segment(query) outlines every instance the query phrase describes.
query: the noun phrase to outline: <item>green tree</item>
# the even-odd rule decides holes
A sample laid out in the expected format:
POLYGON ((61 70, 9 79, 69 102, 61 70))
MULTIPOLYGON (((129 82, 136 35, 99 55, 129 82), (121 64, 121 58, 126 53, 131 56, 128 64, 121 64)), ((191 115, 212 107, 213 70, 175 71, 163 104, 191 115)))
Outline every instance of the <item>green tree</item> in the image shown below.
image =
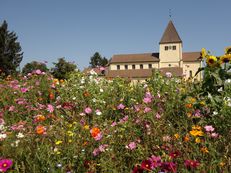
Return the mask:
POLYGON ((39 69, 44 72, 47 72, 48 70, 48 69, 45 63, 41 63, 36 61, 31 61, 33 62, 28 63, 23 67, 22 72, 24 75, 25 75, 32 72, 33 71, 39 69))
POLYGON ((90 63, 90 67, 95 68, 95 67, 104 66, 108 64, 108 60, 104 57, 102 58, 100 54, 98 52, 94 52, 96 53, 91 57, 90 61, 89 65, 90 63))
POLYGON ((2 25, 0 27, 0 73, 7 75, 16 73, 17 71, 17 67, 19 67, 20 63, 21 62, 23 57, 23 53, 21 51, 21 47, 19 42, 17 42, 17 37, 15 32, 9 32, 8 29, 8 25, 6 21, 4 21, 2 25))
POLYGON ((58 61, 58 63, 52 63, 56 66, 55 67, 51 69, 51 72, 54 77, 60 79, 66 79, 68 78, 68 74, 71 72, 75 71, 77 67, 75 64, 71 63, 66 61, 65 58, 59 58, 58 61))

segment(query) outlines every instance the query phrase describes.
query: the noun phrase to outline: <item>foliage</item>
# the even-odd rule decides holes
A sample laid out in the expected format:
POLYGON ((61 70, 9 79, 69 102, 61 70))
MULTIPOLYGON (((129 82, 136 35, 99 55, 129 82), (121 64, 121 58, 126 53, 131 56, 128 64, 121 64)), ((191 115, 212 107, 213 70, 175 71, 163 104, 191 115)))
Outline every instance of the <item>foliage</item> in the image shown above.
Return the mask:
POLYGON ((8 29, 8 25, 6 21, 4 21, 2 25, 0 27, 0 74, 4 75, 8 75, 13 74, 17 72, 17 67, 19 67, 20 63, 21 62, 23 57, 23 53, 21 51, 21 47, 19 42, 17 42, 17 37, 15 32, 9 32, 8 29))
POLYGON ((39 69, 40 70, 44 72, 48 72, 49 70, 46 65, 45 63, 41 63, 36 61, 31 61, 33 62, 28 63, 23 67, 22 72, 24 75, 32 72, 39 69))
POLYGON ((68 80, 58 80, 45 73, 32 73, 17 79, 1 80, 0 95, 0 149, 0 167, 5 163, 5 169, 10 172, 89 172, 93 173, 102 172, 154 172, 230 172, 231 162, 230 140, 231 124, 230 116, 231 112, 231 78, 226 78, 223 90, 220 94, 210 92, 210 96, 203 94, 206 90, 202 87, 205 81, 195 83, 168 76, 163 76, 156 72, 144 83, 134 85, 123 79, 117 78, 110 80, 92 74, 87 76, 76 71, 70 74, 68 80), (216 96, 220 97, 219 106, 214 103, 216 96))
POLYGON ((52 63, 56 66, 55 67, 51 69, 51 72, 54 77, 58 79, 67 79, 69 74, 70 73, 76 70, 77 66, 75 64, 68 62, 63 58, 59 58, 57 63, 52 63))
POLYGON ((103 67, 108 64, 108 60, 104 57, 102 58, 100 54, 98 52, 94 52, 96 53, 91 57, 90 61, 89 65, 90 63, 90 67, 94 68, 97 67, 103 66, 103 67))

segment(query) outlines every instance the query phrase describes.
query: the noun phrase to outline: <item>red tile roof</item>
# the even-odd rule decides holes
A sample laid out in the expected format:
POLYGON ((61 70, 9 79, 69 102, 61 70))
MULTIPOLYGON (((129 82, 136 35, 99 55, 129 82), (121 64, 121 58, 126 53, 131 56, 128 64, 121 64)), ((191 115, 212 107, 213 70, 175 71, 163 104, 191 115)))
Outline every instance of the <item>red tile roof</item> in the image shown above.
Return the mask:
POLYGON ((200 61, 201 56, 201 52, 183 52, 182 56, 183 62, 187 62, 200 61))
POLYGON ((128 54, 114 55, 111 60, 110 63, 128 63, 145 62, 158 62, 159 60, 159 53, 145 53, 141 54, 128 54))

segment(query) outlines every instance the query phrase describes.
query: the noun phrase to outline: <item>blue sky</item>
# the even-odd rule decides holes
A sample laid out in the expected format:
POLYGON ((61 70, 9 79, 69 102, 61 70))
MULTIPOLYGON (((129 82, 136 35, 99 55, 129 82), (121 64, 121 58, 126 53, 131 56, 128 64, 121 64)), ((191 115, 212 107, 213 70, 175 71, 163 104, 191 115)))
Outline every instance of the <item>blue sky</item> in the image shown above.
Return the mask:
POLYGON ((169 21, 169 9, 171 9, 172 17, 173 22, 183 42, 183 51, 200 51, 203 46, 217 56, 224 53, 224 48, 231 45, 231 25, 230 21, 231 17, 230 9, 231 5, 231 0, 138 0, 39 0, 1 0, 0 11, 0 24, 5 20, 8 22, 9 30, 16 32, 24 54, 23 60, 20 67, 22 67, 27 63, 33 61, 48 61, 48 66, 51 67, 53 62, 57 62, 57 58, 64 57, 68 61, 76 63, 79 69, 89 66, 90 57, 97 51, 104 57, 109 59, 115 54, 158 52, 160 39, 169 21))

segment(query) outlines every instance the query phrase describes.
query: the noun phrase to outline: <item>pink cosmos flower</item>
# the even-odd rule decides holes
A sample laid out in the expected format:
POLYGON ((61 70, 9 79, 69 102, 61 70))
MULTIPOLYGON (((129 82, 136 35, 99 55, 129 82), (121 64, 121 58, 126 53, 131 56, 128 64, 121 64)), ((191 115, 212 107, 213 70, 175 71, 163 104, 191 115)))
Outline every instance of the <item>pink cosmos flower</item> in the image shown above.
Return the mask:
POLYGON ((145 97, 143 100, 143 102, 147 104, 147 103, 151 103, 152 99, 149 97, 145 97))
POLYGON ((172 77, 172 73, 170 72, 166 72, 166 74, 165 74, 167 78, 171 78, 172 77))
POLYGON ((199 161, 195 160, 185 160, 184 164, 185 166, 186 167, 192 169, 198 167, 200 165, 199 161))
POLYGON ((157 115, 155 115, 157 119, 160 119, 161 117, 162 116, 158 113, 155 114, 157 115))
POLYGON ((103 133, 99 133, 93 138, 97 141, 100 141, 101 140, 103 135, 101 134, 103 133))
POLYGON ((38 69, 34 72, 38 75, 39 75, 43 72, 39 69, 38 69))
POLYGON ((4 125, 5 123, 4 119, 2 118, 0 118, 0 125, 4 125))
POLYGON ((219 134, 217 133, 211 133, 211 137, 214 138, 218 138, 219 134))
POLYGON ((92 109, 90 107, 86 107, 88 108, 85 108, 85 113, 87 114, 91 114, 92 113, 92 109))
POLYGON ((116 121, 115 123, 114 121, 111 125, 111 127, 113 127, 117 125, 116 121))
POLYGON ((15 110, 15 106, 10 106, 9 109, 10 113, 11 112, 15 110))
POLYGON ((21 92, 24 93, 28 91, 28 88, 21 88, 21 92))
POLYGON ((12 160, 8 159, 1 159, 0 162, 0 172, 5 172, 11 167, 13 163, 12 160))
POLYGON ((215 129, 211 126, 213 125, 207 125, 203 128, 205 128, 206 132, 213 132, 215 129))
POLYGON ((152 163, 153 167, 153 168, 157 168, 157 167, 161 166, 161 157, 160 156, 156 156, 152 155, 150 159, 152 160, 153 164, 152 163))
POLYGON ((47 109, 50 113, 54 112, 54 107, 50 104, 47 105, 47 109))
POLYGON ((126 144, 126 148, 132 150, 134 150, 136 147, 136 143, 134 142, 130 142, 127 146, 126 144))
POLYGON ((145 113, 147 113, 151 111, 152 109, 148 107, 145 107, 144 112, 145 113))
POLYGON ((117 107, 117 109, 122 110, 126 107, 122 104, 119 104, 117 107))

